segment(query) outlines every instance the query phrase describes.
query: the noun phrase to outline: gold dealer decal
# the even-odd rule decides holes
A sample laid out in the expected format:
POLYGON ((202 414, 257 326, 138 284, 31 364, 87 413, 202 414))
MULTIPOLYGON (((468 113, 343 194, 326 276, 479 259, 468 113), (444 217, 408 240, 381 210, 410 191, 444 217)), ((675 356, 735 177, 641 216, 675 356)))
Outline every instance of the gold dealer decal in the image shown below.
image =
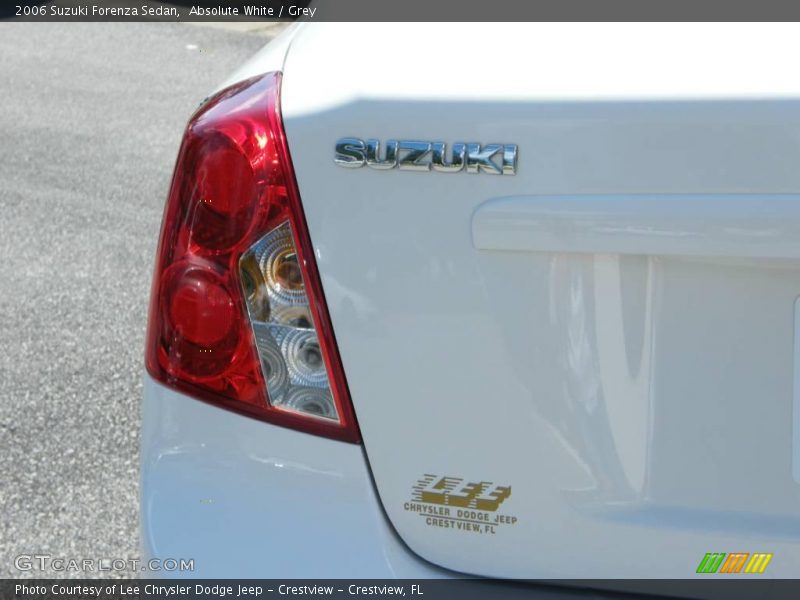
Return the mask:
POLYGON ((518 517, 497 512, 502 503, 511 496, 511 486, 501 485, 486 481, 472 482, 456 477, 426 474, 416 482, 412 489, 411 500, 404 504, 404 509, 425 519, 426 526, 483 534, 494 535, 501 526, 516 524, 518 517))

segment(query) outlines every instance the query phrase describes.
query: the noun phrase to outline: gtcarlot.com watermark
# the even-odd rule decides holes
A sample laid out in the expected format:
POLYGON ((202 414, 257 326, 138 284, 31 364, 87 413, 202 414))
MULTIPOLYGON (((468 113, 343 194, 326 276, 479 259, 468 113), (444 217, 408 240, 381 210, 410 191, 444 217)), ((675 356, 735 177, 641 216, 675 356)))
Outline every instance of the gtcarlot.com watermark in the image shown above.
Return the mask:
POLYGON ((20 571, 53 572, 74 572, 91 573, 114 572, 194 572, 194 559, 174 558, 163 558, 143 560, 136 558, 81 558, 58 556, 54 556, 47 554, 23 554, 17 556, 14 561, 14 567, 20 571))

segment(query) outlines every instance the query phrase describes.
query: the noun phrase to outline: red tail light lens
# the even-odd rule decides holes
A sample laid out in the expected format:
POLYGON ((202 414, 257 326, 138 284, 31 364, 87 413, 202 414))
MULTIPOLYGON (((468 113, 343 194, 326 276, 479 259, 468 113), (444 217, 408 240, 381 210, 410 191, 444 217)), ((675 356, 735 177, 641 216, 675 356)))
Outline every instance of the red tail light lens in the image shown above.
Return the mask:
POLYGON ((272 73, 236 84, 211 98, 190 120, 180 151, 162 225, 151 300, 146 353, 146 366, 153 378, 193 396, 270 422, 356 443, 360 438, 325 303, 283 130, 279 106, 280 73, 272 73))

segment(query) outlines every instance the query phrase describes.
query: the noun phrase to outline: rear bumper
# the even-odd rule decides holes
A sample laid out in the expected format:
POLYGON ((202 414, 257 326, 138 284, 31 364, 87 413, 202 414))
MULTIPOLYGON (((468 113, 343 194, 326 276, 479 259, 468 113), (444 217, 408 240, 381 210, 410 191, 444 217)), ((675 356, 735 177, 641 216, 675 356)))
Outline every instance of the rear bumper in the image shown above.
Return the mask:
POLYGON ((143 558, 194 559, 193 572, 171 572, 169 576, 263 578, 429 578, 449 575, 409 551, 388 523, 377 498, 361 446, 325 439, 264 423, 200 402, 158 384, 146 374, 144 385, 141 467, 140 522, 143 558))

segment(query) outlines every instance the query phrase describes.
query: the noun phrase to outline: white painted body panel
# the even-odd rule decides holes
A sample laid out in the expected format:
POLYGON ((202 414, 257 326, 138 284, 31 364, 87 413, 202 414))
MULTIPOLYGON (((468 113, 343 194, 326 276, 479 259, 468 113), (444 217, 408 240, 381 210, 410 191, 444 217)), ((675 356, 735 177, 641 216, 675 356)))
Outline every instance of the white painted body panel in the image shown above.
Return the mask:
POLYGON ((383 506, 402 539, 425 560, 462 572, 505 577, 692 577, 705 552, 773 552, 775 557, 763 577, 800 576, 800 488, 797 481, 798 444, 793 418, 795 366, 795 302, 800 290, 796 229, 800 175, 800 79, 791 75, 800 44, 797 26, 691 25, 329 25, 303 26, 292 41, 284 67, 282 102, 286 131, 331 316, 369 461, 383 506), (519 144, 519 168, 514 177, 340 168, 333 163, 334 142, 341 137, 519 144), (511 485, 512 493, 499 512, 519 518, 490 535, 429 526, 426 517, 404 510, 417 480, 426 473, 511 485), (402 50, 404 39, 424 40, 430 50, 420 55, 402 50))
POLYGON ((141 534, 143 558, 194 558, 194 571, 162 573, 171 577, 214 578, 439 578, 449 574, 418 558, 403 545, 386 520, 374 490, 362 448, 270 425, 206 404, 158 384, 146 374, 144 389, 141 470, 141 534))
POLYGON ((800 195, 719 194, 715 195, 624 195, 600 196, 588 194, 580 196, 517 196, 491 200, 479 206, 472 218, 473 244, 479 250, 640 255, 729 258, 800 258, 800 195))

